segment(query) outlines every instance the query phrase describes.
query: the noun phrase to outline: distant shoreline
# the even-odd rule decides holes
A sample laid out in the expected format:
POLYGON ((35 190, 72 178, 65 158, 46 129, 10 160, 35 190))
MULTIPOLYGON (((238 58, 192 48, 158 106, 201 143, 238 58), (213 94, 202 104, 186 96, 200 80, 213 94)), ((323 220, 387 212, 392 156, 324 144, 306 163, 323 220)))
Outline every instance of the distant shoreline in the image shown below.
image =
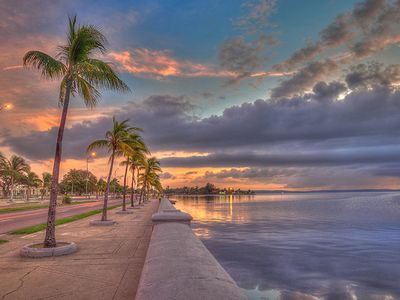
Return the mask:
POLYGON ((304 191, 298 191, 276 190, 270 190, 272 191, 264 190, 255 190, 250 194, 242 193, 244 194, 220 194, 216 193, 210 194, 192 194, 178 193, 170 194, 167 196, 231 196, 229 195, 236 196, 252 196, 260 194, 302 194, 325 193, 346 193, 359 192, 363 193, 372 192, 400 192, 400 189, 355 189, 351 190, 326 190, 304 191))
POLYGON ((269 194, 267 193, 273 194, 280 193, 278 194, 285 193, 289 194, 310 193, 336 193, 357 192, 400 192, 400 189, 350 189, 346 190, 342 189, 344 190, 323 190, 303 191, 297 191, 277 190, 255 190, 255 193, 269 194))

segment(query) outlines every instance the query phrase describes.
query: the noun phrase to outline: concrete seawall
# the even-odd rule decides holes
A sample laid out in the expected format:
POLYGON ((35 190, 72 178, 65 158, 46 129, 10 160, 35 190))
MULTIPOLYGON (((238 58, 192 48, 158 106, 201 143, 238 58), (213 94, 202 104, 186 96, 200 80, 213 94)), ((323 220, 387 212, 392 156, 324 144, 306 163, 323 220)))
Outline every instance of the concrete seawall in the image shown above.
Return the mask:
POLYGON ((166 198, 160 202, 159 212, 153 215, 154 228, 136 296, 136 300, 175 300, 242 299, 247 299, 234 281, 202 243, 193 233, 189 225, 192 218, 189 214, 177 210, 166 198))

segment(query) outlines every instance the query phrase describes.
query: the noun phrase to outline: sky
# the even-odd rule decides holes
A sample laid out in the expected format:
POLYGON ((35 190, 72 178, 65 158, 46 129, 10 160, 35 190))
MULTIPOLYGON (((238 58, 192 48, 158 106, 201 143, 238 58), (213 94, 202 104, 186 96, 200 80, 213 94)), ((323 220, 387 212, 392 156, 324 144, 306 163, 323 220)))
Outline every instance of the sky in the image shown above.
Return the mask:
MULTIPOLYGON (((161 176, 163 185, 173 187, 202 185, 209 181, 221 187, 297 190, 399 188, 400 166, 400 64, 400 0, 207 0, 197 1, 151 0, 141 1, 15 0, 0 2, 0 104, 13 103, 13 109, 0 112, 0 152, 7 156, 15 154, 25 157, 37 173, 51 170, 57 130, 61 112, 58 103, 59 82, 42 79, 37 70, 22 68, 22 57, 28 50, 39 50, 54 55, 65 40, 68 16, 77 15, 79 24, 93 24, 101 29, 109 41, 108 52, 101 58, 113 65, 132 91, 124 94, 104 90, 98 107, 87 109, 79 96, 72 99, 63 146, 62 175, 72 168, 86 168, 86 146, 94 140, 102 138, 111 125, 113 115, 119 120, 129 119, 131 124, 144 130, 143 135, 153 154, 159 158, 164 171, 161 176)), ((105 178, 108 167, 104 152, 97 156, 88 166, 97 177, 105 178)), ((121 180, 124 168, 118 167, 114 175, 121 180)))

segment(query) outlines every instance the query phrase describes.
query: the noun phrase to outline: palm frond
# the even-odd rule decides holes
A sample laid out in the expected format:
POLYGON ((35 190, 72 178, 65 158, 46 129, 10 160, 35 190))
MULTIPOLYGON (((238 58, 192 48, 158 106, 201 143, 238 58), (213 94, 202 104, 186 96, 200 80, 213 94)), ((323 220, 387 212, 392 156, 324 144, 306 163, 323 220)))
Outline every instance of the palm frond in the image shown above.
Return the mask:
POLYGON ((32 67, 37 69, 41 71, 41 75, 45 78, 53 79, 54 78, 58 78, 62 77, 65 73, 66 69, 65 65, 61 62, 46 54, 40 51, 29 51, 24 55, 23 60, 23 65, 26 67, 32 67))
POLYGON ((111 90, 126 92, 130 91, 129 87, 118 77, 118 75, 108 63, 102 61, 97 59, 93 59, 89 58, 83 62, 79 63, 76 67, 80 75, 88 81, 95 86, 99 87, 101 86, 111 90))
POLYGON ((109 141, 105 140, 97 140, 93 142, 87 147, 87 152, 100 148, 109 147, 109 141))
POLYGON ((100 93, 96 88, 83 78, 82 77, 78 77, 76 81, 77 89, 78 93, 83 97, 86 106, 92 108, 97 104, 98 100, 100 97, 100 93))

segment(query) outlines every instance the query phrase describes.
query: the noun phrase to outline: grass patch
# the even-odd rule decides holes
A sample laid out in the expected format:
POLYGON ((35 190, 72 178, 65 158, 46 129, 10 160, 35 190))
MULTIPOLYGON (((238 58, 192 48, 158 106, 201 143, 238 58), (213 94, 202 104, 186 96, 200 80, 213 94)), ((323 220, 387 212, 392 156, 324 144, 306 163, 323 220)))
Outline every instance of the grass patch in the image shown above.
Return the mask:
POLYGON ((38 205, 22 206, 12 207, 0 208, 0 214, 15 212, 30 210, 32 210, 44 208, 48 207, 47 203, 46 205, 38 205))
MULTIPOLYGON (((48 208, 48 204, 32 205, 31 204, 33 203, 22 203, 17 205, 21 205, 22 206, 8 207, 4 208, 0 208, 0 214, 4 214, 7 213, 24 211, 40 209, 44 208, 48 208)), ((59 205, 58 204, 59 207, 64 206, 75 205, 94 202, 96 201, 92 201, 88 200, 89 201, 75 201, 69 204, 59 205)))
MULTIPOLYGON (((68 217, 63 218, 56 220, 56 226, 82 219, 90 216, 98 214, 102 212, 102 209, 97 209, 80 214, 68 217)), ((47 224, 45 223, 41 223, 43 224, 40 224, 24 228, 12 231, 9 233, 12 234, 18 235, 25 234, 29 234, 41 231, 45 229, 47 224)), ((116 205, 108 207, 108 210, 110 210, 120 206, 122 205, 116 205)))
POLYGON ((8 243, 6 242, 10 242, 8 240, 0 239, 0 245, 3 244, 8 243))

